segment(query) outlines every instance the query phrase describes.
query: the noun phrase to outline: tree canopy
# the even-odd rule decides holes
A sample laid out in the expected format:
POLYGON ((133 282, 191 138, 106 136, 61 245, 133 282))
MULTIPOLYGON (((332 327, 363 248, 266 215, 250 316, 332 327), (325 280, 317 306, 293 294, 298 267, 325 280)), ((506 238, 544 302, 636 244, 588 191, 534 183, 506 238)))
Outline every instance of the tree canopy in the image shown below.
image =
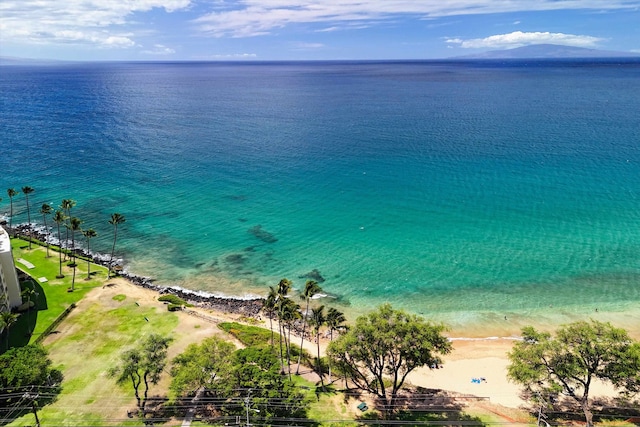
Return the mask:
POLYGON ((608 323, 593 320, 576 322, 560 327, 553 337, 550 333, 538 331, 530 326, 523 328, 522 333, 523 340, 515 344, 509 355, 508 377, 513 381, 523 385, 527 391, 535 395, 547 396, 562 393, 570 397, 581 406, 588 427, 593 425, 592 405, 589 395, 593 380, 597 379, 611 384, 622 392, 636 392, 640 390, 640 343, 633 341, 624 329, 617 328, 608 323))
POLYGON ((217 388, 227 381, 231 372, 233 356, 236 347, 229 342, 217 337, 205 338, 200 344, 190 344, 186 350, 172 361, 171 375, 172 375, 171 389, 179 395, 194 394, 203 387, 206 392, 217 388))
POLYGON ((293 382, 280 373, 280 364, 277 356, 271 348, 259 348, 252 347, 235 351, 234 366, 231 385, 236 392, 236 399, 231 399, 226 409, 227 413, 243 414, 247 408, 234 404, 238 399, 250 405, 254 410, 258 410, 260 418, 264 420, 265 424, 269 424, 269 420, 282 417, 293 418, 305 418, 309 404, 293 382))
POLYGON ((61 372, 51 367, 51 362, 48 358, 48 353, 42 346, 36 345, 28 345, 23 347, 18 347, 12 348, 0 356, 0 387, 4 389, 12 389, 30 386, 51 385, 52 383, 58 383, 62 378, 61 372))
POLYGON ((52 401, 59 392, 59 386, 63 378, 62 372, 51 367, 51 361, 46 350, 41 345, 28 345, 23 347, 15 347, 0 355, 0 387, 3 391, 3 396, 0 400, 0 407, 7 407, 12 405, 14 400, 19 401, 26 390, 40 395, 40 405, 52 401))
POLYGON ((433 324, 420 317, 393 309, 388 303, 371 313, 357 318, 354 327, 334 341, 329 346, 328 352, 331 358, 341 365, 356 388, 375 394, 382 402, 386 414, 394 410, 398 392, 402 387, 408 374, 418 367, 438 365, 442 363, 440 356, 450 352, 451 344, 443 334, 446 328, 441 324, 433 324))
POLYGON ((151 334, 136 347, 125 352, 121 356, 119 365, 114 367, 109 371, 109 375, 116 378, 116 382, 120 384, 126 383, 130 381, 134 389, 134 393, 137 400, 139 410, 144 413, 145 408, 148 396, 148 392, 151 384, 157 384, 166 365, 167 351, 171 338, 161 336, 157 334, 151 334), (142 386, 143 396, 140 396, 140 388, 142 386))

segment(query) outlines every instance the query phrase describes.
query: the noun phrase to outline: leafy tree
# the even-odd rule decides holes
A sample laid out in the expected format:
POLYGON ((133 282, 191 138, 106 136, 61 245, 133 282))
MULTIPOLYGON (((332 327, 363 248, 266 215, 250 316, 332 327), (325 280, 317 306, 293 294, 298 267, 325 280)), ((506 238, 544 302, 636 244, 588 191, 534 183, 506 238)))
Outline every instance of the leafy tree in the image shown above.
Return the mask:
POLYGON ((65 213, 61 210, 57 210, 53 216, 53 220, 57 225, 58 233, 59 249, 59 274, 56 278, 63 278, 64 276, 62 269, 62 251, 63 253, 60 227, 62 223, 64 223, 66 219, 65 213))
POLYGON ((13 197, 20 193, 19 192, 13 188, 9 188, 8 190, 7 188, 7 193, 10 199, 10 205, 9 224, 9 228, 12 229, 13 209, 13 197))
MULTIPOLYGON (((29 194, 32 194, 35 190, 35 189, 29 186, 24 186, 23 188, 22 186, 22 191, 25 196, 28 218, 29 233, 31 237, 31 226, 30 213, 29 198, 29 194)), ((30 248, 31 250, 32 246, 31 238, 30 237, 29 242, 29 250, 30 248)))
POLYGON ((284 376, 280 375, 278 358, 269 347, 265 348, 250 348, 236 350, 231 387, 237 394, 226 404, 225 413, 239 415, 244 414, 246 404, 258 410, 264 425, 269 425, 278 418, 305 418, 309 403, 291 380, 284 376))
POLYGON ((6 331, 5 337, 6 343, 5 348, 8 349, 9 347, 9 332, 11 327, 17 322, 18 318, 18 314, 6 311, 0 312, 0 331, 6 331))
POLYGON ((114 367, 109 371, 109 375, 116 378, 117 384, 122 384, 130 382, 133 388, 140 414, 144 415, 145 408, 148 397, 148 393, 150 386, 158 383, 167 361, 167 349, 172 339, 168 337, 164 337, 157 334, 151 334, 135 348, 129 350, 123 353, 120 358, 120 365, 114 367), (142 387, 142 396, 139 395, 142 387))
POLYGON ((511 380, 524 386, 526 390, 535 395, 541 393, 545 395, 562 392, 569 396, 581 406, 588 427, 593 426, 592 404, 589 394, 593 379, 611 383, 615 388, 633 392, 638 391, 640 384, 640 343, 633 341, 624 329, 614 327, 610 324, 593 320, 589 322, 581 321, 559 327, 554 338, 550 333, 540 332, 529 326, 522 329, 522 341, 516 343, 508 356, 511 362, 508 368, 508 376, 511 380))
MULTIPOLYGON (((40 212, 42 215, 45 228, 47 235, 49 233, 47 225, 47 216, 52 214, 53 213, 53 209, 49 204, 45 203, 41 206, 40 212)), ((49 243, 47 238, 46 253, 46 255, 47 259, 50 255, 49 254, 49 243)))
POLYGON ((236 350, 234 345, 218 337, 211 337, 204 340, 199 344, 190 344, 184 352, 176 357, 172 362, 171 375, 172 375, 171 388, 178 396, 195 394, 198 390, 203 389, 208 392, 220 386, 221 382, 228 380, 232 366, 233 354, 236 350))
POLYGON ((403 311, 395 310, 388 303, 371 313, 357 318, 354 327, 329 345, 328 354, 344 368, 356 388, 375 394, 383 405, 385 415, 389 415, 393 412, 399 391, 402 387, 408 374, 416 368, 443 363, 439 356, 450 352, 451 344, 443 334, 445 330, 444 325, 431 323, 418 316, 407 314, 403 311))
MULTIPOLYGON (((51 362, 45 349, 39 345, 29 345, 21 347, 16 347, 9 350, 0 356, 0 386, 5 396, 10 395, 12 391, 16 391, 28 387, 48 386, 51 387, 59 385, 62 380, 62 373, 55 369, 51 368, 51 362)), ((50 393, 51 389, 46 392, 50 393)))
POLYGON ((91 274, 90 267, 91 263, 90 246, 90 240, 93 238, 97 237, 97 232, 92 228, 88 228, 90 229, 83 230, 82 233, 86 239, 87 247, 87 275, 86 280, 90 280, 91 278, 91 274))
POLYGON ((112 277, 111 276, 111 272, 113 265, 113 258, 114 256, 117 237, 118 226, 126 221, 126 219, 123 214, 117 213, 113 213, 110 220, 108 221, 113 227, 114 232, 113 237, 113 244, 109 264, 108 274, 108 278, 112 277))
MULTIPOLYGON (((331 306, 328 310, 326 318, 326 325, 328 326, 330 335, 330 342, 333 342, 333 332, 346 329, 346 327, 344 324, 346 321, 344 314, 335 308, 331 306)), ((331 376, 331 361, 329 358, 329 373, 328 371, 329 383, 332 383, 331 376)))
POLYGON ((303 328, 301 336, 300 352, 298 358, 298 362, 296 372, 296 374, 299 374, 299 369, 301 361, 303 350, 305 331, 307 320, 309 313, 309 305, 311 298, 322 291, 322 289, 317 282, 312 280, 308 280, 305 285, 305 288, 303 292, 300 296, 302 300, 306 301, 306 306, 305 311, 303 315, 303 328))

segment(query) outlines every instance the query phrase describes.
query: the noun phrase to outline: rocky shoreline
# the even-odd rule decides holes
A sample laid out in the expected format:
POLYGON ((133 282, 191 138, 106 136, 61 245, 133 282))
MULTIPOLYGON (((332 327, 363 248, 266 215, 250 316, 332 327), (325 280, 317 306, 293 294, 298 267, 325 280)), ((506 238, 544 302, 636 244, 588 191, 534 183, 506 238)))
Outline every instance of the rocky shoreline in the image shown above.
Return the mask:
MULTIPOLYGON (((121 265, 115 265, 114 269, 119 277, 124 278, 134 285, 155 291, 161 295, 172 294, 197 307, 258 318, 263 305, 264 298, 255 298, 249 299, 229 297, 220 297, 181 288, 177 286, 163 286, 154 284, 151 278, 139 276, 123 271, 121 265)), ((17 235, 26 238, 32 237, 32 242, 44 246, 52 234, 44 233, 41 229, 22 224, 10 229, 4 225, 11 235, 17 235)), ((72 250, 79 256, 89 259, 96 264, 108 267, 109 260, 106 255, 89 253, 80 247, 72 250)))
POLYGON ((168 294, 172 294, 177 296, 189 303, 201 308, 205 308, 228 313, 240 314, 249 317, 259 318, 259 314, 262 308, 264 299, 260 298, 250 299, 245 299, 229 297, 220 297, 209 295, 203 295, 202 293, 169 286, 162 286, 154 284, 152 279, 138 276, 127 273, 120 273, 119 276, 125 278, 134 285, 153 290, 162 295, 168 294))

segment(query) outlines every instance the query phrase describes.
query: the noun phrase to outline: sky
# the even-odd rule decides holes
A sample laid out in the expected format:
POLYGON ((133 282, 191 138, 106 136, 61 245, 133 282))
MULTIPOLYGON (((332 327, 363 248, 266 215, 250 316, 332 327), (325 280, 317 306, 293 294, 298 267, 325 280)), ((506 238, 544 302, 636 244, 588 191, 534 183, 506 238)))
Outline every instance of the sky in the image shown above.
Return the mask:
POLYGON ((533 44, 548 43, 615 51, 640 53, 640 0, 0 0, 0 57, 91 61, 100 60, 181 61, 232 60, 325 60, 434 59, 475 54, 490 50, 508 49, 533 44))

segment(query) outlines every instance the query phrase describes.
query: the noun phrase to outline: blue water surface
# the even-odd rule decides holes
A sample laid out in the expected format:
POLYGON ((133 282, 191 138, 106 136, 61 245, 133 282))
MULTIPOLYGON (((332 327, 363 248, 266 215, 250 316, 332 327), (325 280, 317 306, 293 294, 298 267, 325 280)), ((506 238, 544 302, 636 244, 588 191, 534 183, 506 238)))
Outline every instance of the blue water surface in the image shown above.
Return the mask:
MULTIPOLYGON (((74 213, 101 234, 91 246, 108 253, 112 239, 108 218, 113 211, 124 214, 128 221, 121 227, 117 249, 131 272, 155 278, 157 282, 228 295, 260 294, 286 276, 300 289, 314 268, 326 280, 321 284, 334 302, 358 311, 387 301, 416 313, 528 311, 543 307, 616 307, 640 302, 640 61, 329 62, 279 63, 106 63, 0 67, 0 185, 4 188, 34 186, 33 207, 48 201, 57 207, 64 197, 78 201, 74 213)), ((16 220, 26 221, 24 202, 19 196, 15 200, 16 220)), ((9 211, 4 189, 0 212, 9 211)))

